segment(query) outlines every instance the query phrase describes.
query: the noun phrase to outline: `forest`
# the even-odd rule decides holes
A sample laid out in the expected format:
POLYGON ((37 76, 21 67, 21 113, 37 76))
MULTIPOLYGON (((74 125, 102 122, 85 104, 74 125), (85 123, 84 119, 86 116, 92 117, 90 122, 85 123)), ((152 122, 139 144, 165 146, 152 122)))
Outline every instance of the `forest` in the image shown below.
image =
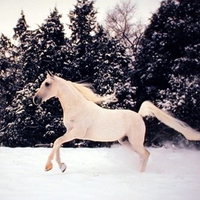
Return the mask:
MULTIPOLYGON (((35 106, 32 99, 37 89, 46 76, 47 71, 71 81, 91 83, 97 94, 102 95, 109 94, 115 91, 119 102, 101 106, 111 109, 129 109, 137 112, 143 101, 149 100, 162 109, 188 124, 196 130, 200 130, 200 11, 200 0, 166 0, 161 3, 157 11, 152 14, 149 24, 142 29, 135 26, 134 35, 122 30, 121 34, 110 34, 112 27, 104 26, 98 23, 96 18, 97 12, 94 1, 88 0, 77 0, 76 6, 68 14, 70 21, 68 27, 71 32, 70 36, 66 36, 64 26, 60 21, 62 17, 56 7, 36 30, 30 30, 23 10, 14 29, 13 38, 9 38, 2 34, 0 38, 0 146, 15 147, 22 147, 51 146, 55 139, 67 131, 62 123, 62 109, 56 97, 39 106, 35 106)), ((147 128, 145 146, 161 147, 167 142, 180 147, 200 148, 200 142, 187 141, 182 135, 153 118, 145 118, 147 128)), ((66 147, 94 147, 111 146, 107 143, 75 140, 63 145, 66 147)), ((109 14, 107 20, 111 25, 109 20, 113 17, 109 14)))

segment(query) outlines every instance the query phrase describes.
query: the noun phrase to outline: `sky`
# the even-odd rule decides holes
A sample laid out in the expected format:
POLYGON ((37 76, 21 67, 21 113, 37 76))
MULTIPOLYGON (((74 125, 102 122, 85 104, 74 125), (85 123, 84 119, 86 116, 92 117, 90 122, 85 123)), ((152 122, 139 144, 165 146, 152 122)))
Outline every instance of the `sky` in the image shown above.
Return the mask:
MULTIPOLYGON (((66 24, 70 21, 68 17, 69 11, 74 9, 74 4, 76 6, 77 0, 23 0, 0 0, 0 34, 4 33, 3 34, 10 38, 14 35, 13 29, 16 25, 18 20, 20 17, 21 10, 25 11, 24 12, 27 23, 30 27, 30 29, 36 29, 38 25, 41 25, 44 21, 48 17, 50 13, 54 8, 56 6, 59 12, 62 16, 61 22, 66 24)), ((147 25, 149 19, 154 12, 159 8, 161 0, 131 0, 136 4, 137 12, 136 10, 137 18, 141 20, 147 25)), ((103 25, 103 20, 105 16, 106 11, 110 9, 116 5, 121 0, 114 0, 110 1, 106 0, 96 0, 94 6, 98 11, 97 18, 97 22, 103 25)))

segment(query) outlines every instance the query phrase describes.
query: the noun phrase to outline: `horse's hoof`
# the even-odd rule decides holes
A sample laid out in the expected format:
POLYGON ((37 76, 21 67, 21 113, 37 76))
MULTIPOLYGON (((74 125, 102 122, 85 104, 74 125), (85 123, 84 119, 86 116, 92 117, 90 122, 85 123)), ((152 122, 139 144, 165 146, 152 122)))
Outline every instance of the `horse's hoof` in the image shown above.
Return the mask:
POLYGON ((65 172, 65 171, 67 167, 63 162, 60 167, 60 169, 62 173, 65 172))
POLYGON ((45 171, 49 171, 53 168, 53 164, 51 163, 47 164, 45 167, 45 171))

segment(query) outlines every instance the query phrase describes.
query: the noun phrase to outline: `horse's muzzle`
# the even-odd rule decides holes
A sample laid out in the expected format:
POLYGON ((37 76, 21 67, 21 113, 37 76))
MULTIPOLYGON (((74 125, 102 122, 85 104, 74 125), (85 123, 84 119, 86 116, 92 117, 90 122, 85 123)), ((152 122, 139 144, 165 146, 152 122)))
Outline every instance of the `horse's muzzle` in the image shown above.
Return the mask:
POLYGON ((40 105, 42 102, 42 98, 37 96, 37 95, 33 97, 33 101, 35 105, 40 105))

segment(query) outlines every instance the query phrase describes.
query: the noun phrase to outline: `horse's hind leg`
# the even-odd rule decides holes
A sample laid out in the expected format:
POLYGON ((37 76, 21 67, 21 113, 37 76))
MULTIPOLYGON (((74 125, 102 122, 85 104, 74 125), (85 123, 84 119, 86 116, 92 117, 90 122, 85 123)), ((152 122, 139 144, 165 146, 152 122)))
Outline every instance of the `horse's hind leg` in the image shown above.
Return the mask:
POLYGON ((146 168, 147 162, 150 154, 146 149, 143 144, 144 142, 145 132, 145 128, 146 127, 142 126, 134 130, 134 132, 129 132, 128 137, 129 141, 131 144, 133 148, 136 152, 137 153, 138 153, 140 157, 141 167, 140 172, 144 172, 146 168))
POLYGON ((143 145, 143 143, 142 141, 140 145, 138 142, 138 144, 133 140, 134 141, 129 141, 129 137, 128 139, 127 137, 125 141, 123 137, 122 139, 118 140, 119 143, 124 146, 128 147, 130 149, 135 150, 135 152, 139 154, 140 158, 141 166, 140 172, 144 172, 145 171, 148 159, 148 158, 150 154, 145 148, 143 145))
POLYGON ((132 145, 135 151, 139 154, 140 158, 141 166, 140 172, 144 172, 146 169, 147 162, 150 154, 143 145, 140 145, 132 143, 132 145))

